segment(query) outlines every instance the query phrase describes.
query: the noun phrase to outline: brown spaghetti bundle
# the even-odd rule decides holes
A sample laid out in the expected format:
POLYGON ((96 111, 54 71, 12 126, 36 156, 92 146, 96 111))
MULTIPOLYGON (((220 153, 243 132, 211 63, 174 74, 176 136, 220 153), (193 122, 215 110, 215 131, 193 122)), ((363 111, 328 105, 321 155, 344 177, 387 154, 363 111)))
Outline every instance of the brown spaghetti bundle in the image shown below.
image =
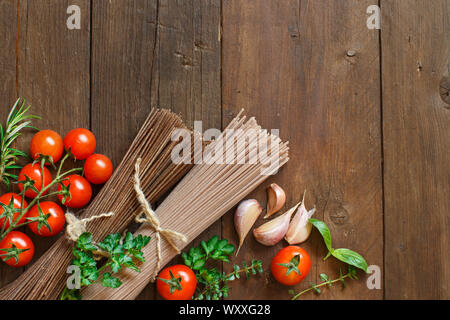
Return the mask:
MULTIPOLYGON (((130 223, 140 211, 133 185, 132 179, 137 158, 142 158, 141 167, 142 177, 141 184, 148 200, 152 202, 156 201, 176 183, 192 167, 188 162, 175 165, 171 159, 172 150, 179 142, 171 140, 172 133, 177 129, 186 129, 180 117, 167 110, 152 109, 144 124, 114 174, 95 199, 80 217, 86 218, 111 211, 115 213, 113 216, 94 220, 88 223, 87 228, 93 235, 96 240, 103 239, 107 234, 122 232, 130 223)), ((64 288, 67 276, 66 270, 72 258, 72 242, 64 237, 60 237, 47 252, 16 280, 0 290, 0 299, 57 299, 64 288)))
MULTIPOLYGON (((156 214, 163 228, 173 230, 186 236, 188 243, 196 237, 272 174, 276 173, 280 167, 288 161, 288 146, 277 137, 269 134, 258 126, 254 118, 247 120, 239 115, 230 124, 226 130, 216 140, 206 147, 202 163, 195 165, 157 209, 156 214)), ((96 284, 85 288, 82 292, 84 299, 135 299, 153 276, 155 267, 158 263, 156 249, 158 236, 154 228, 148 224, 143 224, 136 233, 151 236, 151 241, 143 250, 147 261, 140 266, 141 272, 137 273, 128 269, 122 271, 119 276, 123 281, 122 286, 116 289, 106 288, 96 284)), ((162 236, 161 243, 161 267, 168 262, 178 253, 162 236)), ((185 243, 178 247, 184 247, 185 243)))

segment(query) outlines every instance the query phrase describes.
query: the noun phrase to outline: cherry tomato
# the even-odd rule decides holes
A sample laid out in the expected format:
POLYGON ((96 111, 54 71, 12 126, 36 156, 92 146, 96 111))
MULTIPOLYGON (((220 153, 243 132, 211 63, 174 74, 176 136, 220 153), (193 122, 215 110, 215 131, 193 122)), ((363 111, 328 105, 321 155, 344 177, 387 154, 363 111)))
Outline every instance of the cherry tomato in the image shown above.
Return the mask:
POLYGON ((188 267, 184 265, 175 265, 166 268, 161 271, 158 277, 156 285, 159 293, 164 299, 169 300, 190 300, 194 293, 197 286, 197 282, 196 277, 193 271, 188 267))
POLYGON ((43 215, 51 214, 50 215, 47 220, 51 230, 46 226, 42 224, 40 230, 38 222, 29 223, 28 225, 32 232, 38 235, 46 237, 53 236, 59 233, 64 229, 65 223, 65 217, 64 212, 61 207, 57 204, 51 201, 46 201, 44 202, 40 202, 38 208, 38 205, 33 206, 28 213, 28 217, 39 217, 39 206, 43 215))
MULTIPOLYGON (((77 175, 70 175, 62 182, 66 187, 70 184, 69 190, 70 194, 70 197, 66 198, 65 202, 63 202, 63 195, 59 194, 58 197, 61 203, 66 206, 72 208, 82 208, 88 204, 92 196, 92 189, 90 183, 86 179, 81 176, 77 175)), ((60 191, 63 189, 59 183, 56 191, 60 191)))
POLYGON ((310 258, 306 251, 300 247, 296 246, 287 246, 278 252, 273 259, 271 265, 271 271, 275 279, 279 282, 284 285, 291 286, 297 284, 303 280, 308 274, 310 270, 311 265, 310 258))
MULTIPOLYGON (((50 171, 45 167, 43 168, 44 178, 44 183, 43 183, 41 167, 38 163, 34 164, 28 164, 24 166, 20 172, 18 177, 18 181, 24 181, 26 180, 25 176, 34 181, 34 187, 39 191, 40 191, 51 183, 52 179, 50 171)), ((35 198, 38 194, 30 188, 25 191, 25 196, 31 198, 35 198)), ((23 191, 23 183, 18 184, 20 191, 23 191)))
POLYGON ((92 155, 95 150, 96 146, 96 139, 92 132, 86 129, 82 128, 78 128, 70 131, 64 138, 64 144, 65 148, 71 152, 77 160, 83 160, 87 158, 92 155))
MULTIPOLYGON (((20 195, 13 193, 6 193, 0 197, 0 202, 8 207, 11 202, 12 199, 13 201, 13 208, 15 209, 19 209, 21 208, 21 204, 22 198, 20 195)), ((5 222, 4 230, 7 230, 9 228, 10 224, 9 220, 4 217, 0 219, 0 230, 2 226, 5 222)), ((16 224, 20 224, 24 222, 25 222, 27 216, 27 212, 20 220, 16 222, 16 224)), ((20 212, 17 212, 13 213, 13 222, 17 219, 20 214, 20 212)), ((27 208, 28 204, 24 199, 23 202, 23 208, 27 208)), ((0 206, 0 215, 3 214, 4 210, 2 206, 0 206)))
MULTIPOLYGON (((25 234, 21 232, 17 231, 10 231, 6 236, 0 243, 0 249, 6 249, 13 248, 13 244, 18 250, 26 250, 18 254, 18 259, 17 261, 14 256, 9 258, 2 255, 2 260, 9 265, 13 267, 22 267, 28 264, 32 260, 34 253, 34 245, 30 238, 25 234)), ((0 254, 6 254, 8 252, 4 251, 0 250, 0 254)))
POLYGON ((89 156, 86 161, 84 167, 84 172, 86 179, 90 182, 94 184, 102 184, 106 182, 111 176, 113 171, 113 166, 111 160, 107 157, 103 155, 99 154, 94 154, 89 156))
MULTIPOLYGON (((50 130, 42 130, 35 134, 31 141, 30 145, 30 149, 31 155, 33 159, 37 159, 40 154, 48 156, 51 156, 54 163, 58 162, 60 160, 63 153, 63 141, 60 135, 54 131, 50 130)), ((50 163, 47 162, 46 165, 50 163)))

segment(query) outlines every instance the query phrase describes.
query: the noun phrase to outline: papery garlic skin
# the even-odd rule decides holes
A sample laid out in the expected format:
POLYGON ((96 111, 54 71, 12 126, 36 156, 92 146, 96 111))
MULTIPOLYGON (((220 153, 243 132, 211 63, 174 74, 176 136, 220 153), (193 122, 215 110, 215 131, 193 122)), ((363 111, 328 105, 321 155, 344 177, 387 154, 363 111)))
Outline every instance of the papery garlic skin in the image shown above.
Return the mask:
POLYGON ((240 203, 236 209, 234 217, 234 222, 236 231, 239 237, 239 244, 236 254, 236 257, 245 239, 245 238, 262 211, 262 208, 258 201, 254 199, 248 199, 250 200, 245 200, 240 203))
POLYGON ((316 211, 315 207, 308 211, 305 206, 304 201, 305 194, 304 196, 301 205, 298 209, 291 222, 290 222, 288 230, 286 234, 285 240, 290 244, 298 244, 303 242, 307 240, 311 234, 312 226, 309 220, 316 211))
POLYGON ((300 204, 299 203, 285 213, 253 230, 254 238, 260 243, 267 246, 272 246, 281 241, 288 231, 289 225, 290 220, 292 215, 300 204))
POLYGON ((285 192, 278 184, 274 183, 272 183, 267 190, 268 201, 267 204, 267 212, 264 218, 268 218, 269 217, 280 210, 284 205, 286 201, 286 196, 285 192))

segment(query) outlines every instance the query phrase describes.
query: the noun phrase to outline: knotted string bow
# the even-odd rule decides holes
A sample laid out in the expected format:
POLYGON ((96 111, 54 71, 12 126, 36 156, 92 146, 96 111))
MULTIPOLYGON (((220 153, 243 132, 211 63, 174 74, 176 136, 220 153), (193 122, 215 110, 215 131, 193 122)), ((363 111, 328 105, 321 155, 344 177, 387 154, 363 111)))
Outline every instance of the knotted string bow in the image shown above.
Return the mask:
POLYGON ((157 242, 157 260, 151 280, 153 282, 155 281, 158 270, 159 271, 162 258, 161 253, 161 236, 164 237, 174 250, 179 254, 181 250, 176 246, 176 241, 187 242, 186 236, 178 232, 169 229, 165 229, 161 227, 160 222, 156 214, 151 207, 149 203, 146 199, 145 195, 141 188, 139 175, 140 169, 141 158, 138 158, 135 165, 134 186, 137 196, 137 198, 143 210, 141 214, 136 217, 135 221, 139 223, 148 223, 155 230, 155 234, 157 242))
MULTIPOLYGON (((87 218, 83 219, 79 219, 73 214, 68 211, 65 215, 66 223, 67 221, 66 234, 72 241, 76 242, 81 235, 86 232, 86 224, 89 222, 100 218, 113 216, 115 213, 113 212, 105 213, 87 218)), ((97 260, 103 257, 109 257, 108 253, 104 251, 100 250, 97 250, 92 253, 97 256, 97 260)))

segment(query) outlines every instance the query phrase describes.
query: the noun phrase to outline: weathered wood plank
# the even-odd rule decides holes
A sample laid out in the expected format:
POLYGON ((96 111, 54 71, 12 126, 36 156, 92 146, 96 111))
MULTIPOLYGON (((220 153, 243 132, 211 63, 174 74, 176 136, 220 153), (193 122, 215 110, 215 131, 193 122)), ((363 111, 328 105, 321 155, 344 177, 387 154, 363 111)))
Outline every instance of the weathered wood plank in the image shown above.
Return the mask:
POLYGON ((450 299, 450 269, 448 265, 449 242, 450 182, 449 160, 450 156, 450 114, 449 105, 440 98, 440 83, 444 76, 449 76, 450 56, 450 5, 448 1, 440 0, 429 2, 408 0, 404 1, 383 0, 381 4, 382 16, 382 51, 383 115, 385 203, 385 278, 387 299, 450 299))
POLYGON ((110 157, 115 167, 121 160, 149 112, 151 103, 151 94, 152 72, 155 60, 154 56, 156 33, 155 23, 157 15, 157 1, 136 1, 132 2, 103 0, 94 2, 92 10, 92 102, 91 106, 92 122, 92 129, 97 138, 98 146, 98 151, 110 157))
MULTIPOLYGON (((17 9, 15 0, 0 1, 0 32, 2 35, 0 38, 0 71, 0 99, 1 103, 0 112, 0 122, 3 127, 11 107, 17 99, 16 76, 16 56, 17 20, 17 9)), ((22 272, 22 268, 14 269, 3 263, 0 263, 0 286, 7 284, 18 276, 22 272)), ((2 183, 0 186, 0 194, 7 192, 7 188, 2 183)))
MULTIPOLYGON (((300 201, 304 190, 308 190, 306 200, 307 207, 318 206, 316 218, 324 219, 329 226, 333 237, 334 248, 345 247, 353 249, 364 255, 370 264, 383 266, 381 143, 379 57, 378 32, 366 29, 366 8, 372 1, 236 1, 223 1, 223 116, 225 125, 243 106, 250 115, 255 115, 263 127, 280 129, 280 137, 290 141, 291 160, 281 172, 251 195, 266 205, 265 187, 271 182, 276 182, 288 192, 286 209, 300 201), (352 49, 356 54, 350 57, 346 54, 352 49)), ((270 262, 275 253, 287 244, 280 243, 274 247, 262 247, 249 235, 240 254, 234 262, 255 258, 264 259, 265 279, 235 282, 231 290, 231 299, 285 299, 289 297, 287 288, 277 284, 270 274, 270 262)), ((341 264, 331 258, 324 262, 325 248, 316 231, 303 246, 310 253, 313 263, 311 273, 296 289, 307 288, 309 280, 318 281, 319 273, 325 272, 334 277, 338 275, 341 264)), ((382 298, 382 290, 367 290, 364 276, 361 281, 350 283, 346 290, 335 288, 324 291, 320 299, 361 299, 382 298)), ((230 213, 226 218, 223 228, 224 236, 238 242, 230 213)), ((315 299, 312 293, 304 299, 315 299)))
MULTIPOLYGON (((158 10, 158 17, 155 22, 158 27, 157 34, 157 45, 155 51, 155 66, 153 70, 152 97, 152 104, 168 108, 181 115, 188 126, 193 127, 194 121, 201 120, 203 131, 212 128, 221 128, 221 46, 219 32, 221 17, 221 7, 220 0, 205 1, 201 0, 186 1, 160 0, 158 10)), ((213 225, 195 240, 192 245, 198 245, 201 240, 205 240, 214 235, 221 235, 221 225, 220 221, 213 225)), ((152 297, 161 298, 153 290, 153 285, 149 285, 139 298, 147 298, 152 297)), ((181 258, 176 258, 171 263, 182 263, 181 258)))
MULTIPOLYGON (((89 68, 90 54, 89 50, 90 18, 90 0, 65 1, 55 0, 39 0, 37 1, 20 1, 19 12, 20 20, 19 24, 18 81, 18 94, 33 106, 32 113, 42 116, 42 120, 34 122, 41 129, 53 129, 63 137, 69 130, 79 127, 89 127, 89 68), (81 10, 81 29, 68 30, 66 23, 68 17, 67 8, 71 5, 78 5, 81 10)), ((36 247, 35 260, 54 242, 55 238, 44 238, 36 236, 26 229, 36 247)), ((32 132, 21 139, 19 146, 22 150, 29 152, 29 143, 32 137, 32 132)))
MULTIPOLYGON (((147 1, 123 2, 106 0, 93 2, 92 56, 92 128, 98 139, 99 151, 112 157, 114 164, 119 162, 152 105, 168 108, 180 114, 190 127, 195 119, 202 120, 205 127, 220 127, 220 44, 218 38, 218 27, 220 20, 220 1, 209 2, 199 1, 188 2, 166 1, 147 1), (189 65, 185 64, 184 59, 190 60, 189 65)), ((140 299, 152 299, 158 297, 152 284, 141 294, 140 299)), ((220 234, 220 224, 216 224, 208 233, 220 234)))

